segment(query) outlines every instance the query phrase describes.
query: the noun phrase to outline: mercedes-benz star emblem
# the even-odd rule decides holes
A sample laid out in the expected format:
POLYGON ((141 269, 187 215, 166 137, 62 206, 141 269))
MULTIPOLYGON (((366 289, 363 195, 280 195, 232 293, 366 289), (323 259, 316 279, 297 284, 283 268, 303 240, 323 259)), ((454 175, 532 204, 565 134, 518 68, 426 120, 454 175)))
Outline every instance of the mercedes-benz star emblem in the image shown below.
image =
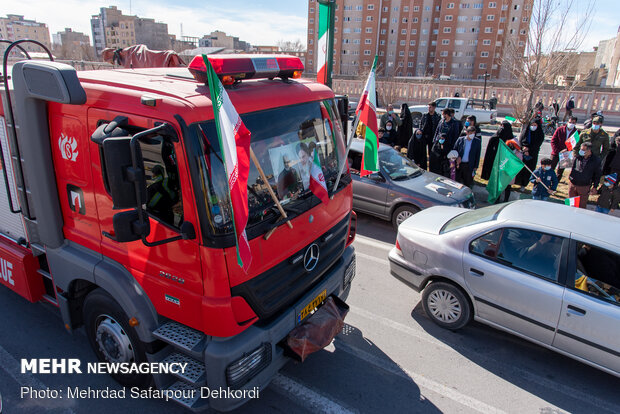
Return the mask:
POLYGON ((318 262, 319 256, 319 246, 315 243, 314 243, 308 247, 305 253, 304 258, 304 268, 308 271, 312 271, 316 266, 318 262))

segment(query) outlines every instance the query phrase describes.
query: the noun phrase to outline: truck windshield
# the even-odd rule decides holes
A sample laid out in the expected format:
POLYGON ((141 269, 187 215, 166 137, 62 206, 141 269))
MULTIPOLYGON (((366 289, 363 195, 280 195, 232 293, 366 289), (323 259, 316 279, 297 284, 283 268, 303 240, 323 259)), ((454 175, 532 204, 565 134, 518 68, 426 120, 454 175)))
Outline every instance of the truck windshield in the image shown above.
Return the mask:
MULTIPOLYGON (((241 118, 251 134, 251 146, 269 183, 264 183, 254 163, 250 162, 248 185, 249 220, 248 228, 266 220, 275 222, 280 215, 266 185, 271 187, 290 217, 295 216, 314 206, 310 189, 310 172, 314 151, 318 151, 318 158, 330 192, 339 171, 338 165, 345 151, 343 132, 334 100, 325 100, 243 114, 241 118)), ((232 233, 233 226, 226 178, 214 120, 190 125, 192 139, 191 152, 192 161, 199 171, 195 176, 201 193, 200 197, 206 213, 209 233, 216 235, 232 233)))

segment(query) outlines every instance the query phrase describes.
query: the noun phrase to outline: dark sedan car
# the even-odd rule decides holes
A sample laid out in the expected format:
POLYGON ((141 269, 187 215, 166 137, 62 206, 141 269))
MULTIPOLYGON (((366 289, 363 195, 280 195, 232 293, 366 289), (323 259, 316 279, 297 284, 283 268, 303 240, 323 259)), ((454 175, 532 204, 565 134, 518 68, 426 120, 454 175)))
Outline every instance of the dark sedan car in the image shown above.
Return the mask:
POLYGON ((389 146, 380 144, 378 157, 381 171, 360 178, 360 170, 364 140, 354 139, 348 156, 353 182, 353 208, 357 211, 373 215, 382 219, 391 220, 395 228, 404 220, 423 209, 437 205, 453 206, 469 208, 475 208, 475 202, 473 194, 469 188, 449 179, 421 169, 410 160, 389 146))

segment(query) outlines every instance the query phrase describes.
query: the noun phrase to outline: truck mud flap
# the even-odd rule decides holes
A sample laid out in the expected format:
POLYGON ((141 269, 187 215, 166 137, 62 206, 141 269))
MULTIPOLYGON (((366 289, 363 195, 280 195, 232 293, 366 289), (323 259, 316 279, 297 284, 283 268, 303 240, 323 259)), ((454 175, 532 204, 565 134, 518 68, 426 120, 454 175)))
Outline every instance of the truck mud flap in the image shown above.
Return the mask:
POLYGON ((338 333, 341 332, 344 325, 344 320, 349 310, 349 306, 343 301, 335 295, 331 295, 326 299, 325 303, 314 312, 305 322, 293 329, 285 339, 280 344, 284 349, 284 354, 300 362, 304 361, 308 355, 324 348, 330 344, 338 333))

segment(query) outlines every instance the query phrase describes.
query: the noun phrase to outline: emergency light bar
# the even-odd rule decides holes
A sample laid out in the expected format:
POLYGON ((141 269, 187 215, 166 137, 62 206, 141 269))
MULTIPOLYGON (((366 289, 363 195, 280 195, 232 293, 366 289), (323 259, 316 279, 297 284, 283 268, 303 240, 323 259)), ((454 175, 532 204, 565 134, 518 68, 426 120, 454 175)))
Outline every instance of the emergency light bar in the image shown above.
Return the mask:
MULTIPOLYGON (((245 79, 272 78, 278 77, 284 79, 292 78, 296 79, 300 78, 304 68, 300 58, 287 55, 254 55, 240 54, 238 55, 225 55, 209 56, 208 58, 215 72, 224 85, 230 85, 238 81, 245 79)), ((188 68, 190 72, 198 82, 207 83, 207 79, 206 66, 202 56, 195 56, 191 62, 188 68)))

